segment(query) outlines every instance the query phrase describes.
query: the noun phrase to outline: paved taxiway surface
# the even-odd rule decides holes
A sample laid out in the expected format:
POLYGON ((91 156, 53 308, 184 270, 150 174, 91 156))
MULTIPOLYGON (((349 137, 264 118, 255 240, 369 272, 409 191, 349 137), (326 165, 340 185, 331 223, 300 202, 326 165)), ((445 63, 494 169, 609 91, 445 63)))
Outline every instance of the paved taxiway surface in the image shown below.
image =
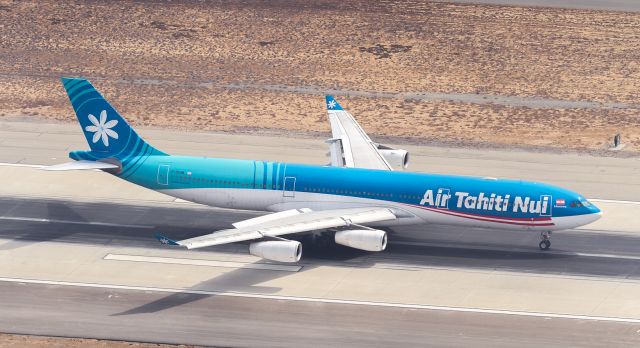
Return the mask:
MULTIPOLYGON (((412 151, 413 170, 514 177, 542 180, 570 187, 598 200, 607 215, 595 225, 554 235, 552 252, 537 251, 537 235, 507 231, 497 232, 437 226, 417 226, 395 230, 388 250, 382 253, 365 253, 338 247, 330 252, 305 248, 301 268, 265 262, 247 254, 244 243, 191 252, 161 247, 151 237, 157 231, 180 239, 223 227, 257 213, 214 209, 179 201, 123 183, 101 172, 48 173, 30 167, 0 166, 0 175, 7 183, 0 188, 0 304, 0 331, 232 346, 367 345, 472 345, 477 346, 556 345, 630 346, 640 344, 640 231, 638 227, 640 182, 639 160, 567 155, 407 147, 412 151)), ((287 139, 267 137, 170 133, 162 131, 143 131, 150 141, 164 150, 175 153, 320 163, 326 160, 323 139, 287 139)), ((76 125, 54 125, 0 121, 0 162, 49 164, 62 162, 67 151, 86 147, 76 125)))

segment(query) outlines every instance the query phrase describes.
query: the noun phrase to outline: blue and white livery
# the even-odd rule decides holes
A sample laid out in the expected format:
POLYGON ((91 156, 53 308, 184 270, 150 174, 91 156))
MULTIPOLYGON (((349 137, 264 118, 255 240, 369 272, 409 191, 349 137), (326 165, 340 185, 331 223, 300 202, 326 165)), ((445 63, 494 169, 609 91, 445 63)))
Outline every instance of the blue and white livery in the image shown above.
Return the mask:
POLYGON ((418 224, 439 224, 500 229, 518 229, 524 232, 541 232, 540 249, 549 249, 551 231, 574 228, 597 220, 602 212, 578 194, 562 188, 540 183, 501 179, 415 173, 392 170, 407 167, 409 156, 407 151, 388 147, 372 141, 355 120, 333 97, 328 96, 326 100, 333 137, 327 141, 331 154, 330 166, 318 166, 279 162, 257 161, 168 155, 145 142, 87 80, 79 78, 63 78, 62 82, 68 94, 91 151, 73 151, 68 156, 76 161, 45 168, 51 170, 99 169, 125 180, 181 199, 217 207, 266 211, 270 214, 234 223, 227 229, 191 239, 177 241, 158 235, 157 239, 166 244, 194 248, 251 240, 250 254, 282 262, 297 262, 301 256, 301 243, 282 236, 300 233, 330 236, 339 244, 368 251, 383 251, 387 243, 387 233, 378 227, 418 224))

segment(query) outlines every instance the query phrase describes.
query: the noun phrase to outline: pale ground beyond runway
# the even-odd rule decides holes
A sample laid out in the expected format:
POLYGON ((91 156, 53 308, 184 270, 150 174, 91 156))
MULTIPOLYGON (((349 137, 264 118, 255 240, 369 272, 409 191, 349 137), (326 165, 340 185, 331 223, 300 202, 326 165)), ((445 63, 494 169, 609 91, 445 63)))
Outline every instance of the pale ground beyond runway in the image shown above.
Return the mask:
MULTIPOLYGON (((411 170, 540 180, 572 188, 593 199, 605 212, 605 217, 594 225, 553 235, 553 252, 537 251, 537 235, 435 226, 421 226, 395 230, 388 251, 371 254, 340 248, 330 252, 305 250, 300 267, 265 262, 246 254, 246 245, 238 244, 193 252, 163 248, 151 238, 158 231, 180 238, 208 232, 256 214, 207 208, 195 204, 175 202, 172 198, 136 187, 99 172, 48 173, 30 167, 0 166, 0 271, 1 305, 0 332, 79 336, 161 342, 232 346, 294 346, 311 345, 396 346, 451 345, 496 346, 567 346, 572 345, 631 346, 640 344, 640 218, 640 160, 574 155, 406 147, 412 152, 411 170)), ((326 161, 324 139, 289 139, 251 136, 168 132, 143 129, 142 134, 157 147, 171 153, 289 161, 321 164, 326 161)), ((67 151, 87 148, 77 125, 0 122, 0 163, 47 164, 64 162, 67 151)))

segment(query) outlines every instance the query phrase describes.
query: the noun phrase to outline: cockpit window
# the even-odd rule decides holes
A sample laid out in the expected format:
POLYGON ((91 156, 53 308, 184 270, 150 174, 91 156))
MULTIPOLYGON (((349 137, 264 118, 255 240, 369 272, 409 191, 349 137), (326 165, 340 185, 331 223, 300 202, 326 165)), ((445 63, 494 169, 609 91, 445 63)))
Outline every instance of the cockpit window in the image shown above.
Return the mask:
POLYGON ((572 208, 581 207, 587 207, 591 206, 591 203, 589 201, 582 197, 581 196, 578 200, 572 201, 570 205, 572 208))

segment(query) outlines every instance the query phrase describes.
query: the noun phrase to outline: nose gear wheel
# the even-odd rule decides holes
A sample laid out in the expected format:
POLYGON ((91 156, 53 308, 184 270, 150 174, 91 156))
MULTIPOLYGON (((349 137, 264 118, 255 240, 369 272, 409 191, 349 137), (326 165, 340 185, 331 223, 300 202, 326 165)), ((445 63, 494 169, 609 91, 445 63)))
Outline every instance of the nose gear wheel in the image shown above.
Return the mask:
POLYGON ((539 244, 539 248, 544 251, 548 250, 550 248, 551 244, 550 239, 551 233, 550 231, 548 232, 542 232, 540 237, 541 239, 540 243, 539 244))

